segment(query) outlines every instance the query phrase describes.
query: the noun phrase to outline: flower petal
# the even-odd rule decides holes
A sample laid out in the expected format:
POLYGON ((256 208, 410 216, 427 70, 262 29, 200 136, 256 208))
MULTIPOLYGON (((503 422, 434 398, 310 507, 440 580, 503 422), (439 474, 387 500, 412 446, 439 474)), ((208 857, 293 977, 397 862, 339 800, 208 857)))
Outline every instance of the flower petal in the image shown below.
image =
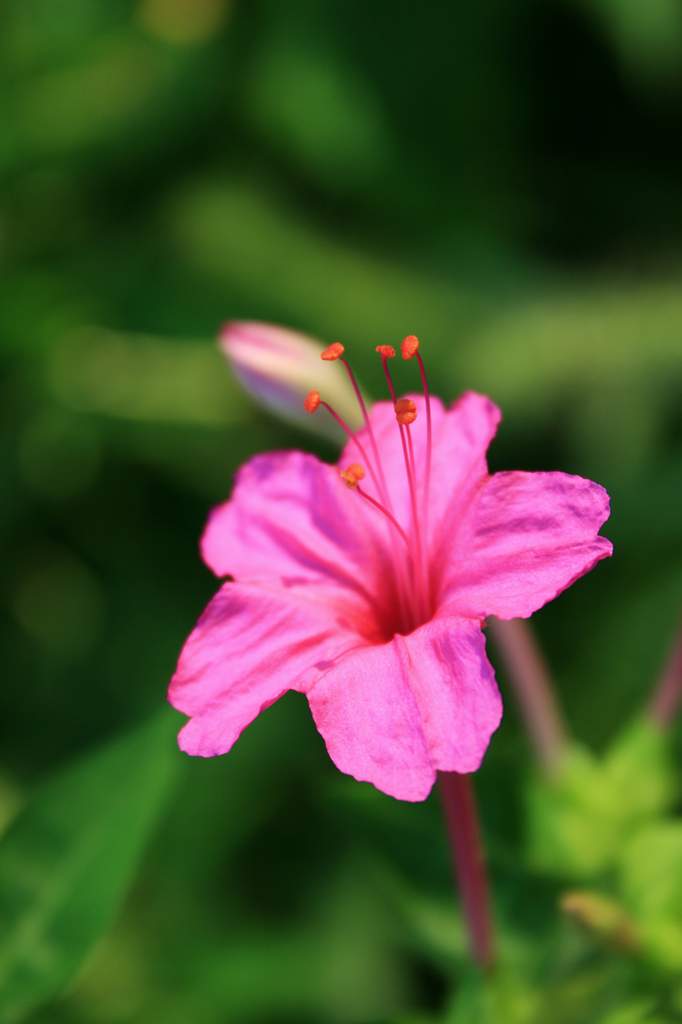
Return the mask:
POLYGON ((183 648, 168 694, 170 704, 192 718, 180 732, 179 745, 186 753, 208 757, 227 752, 247 725, 262 711, 290 689, 302 690, 328 668, 335 657, 357 644, 357 638, 336 621, 332 611, 317 609, 314 605, 286 593, 255 586, 226 583, 210 602, 183 648))
POLYGON ((488 474, 486 453, 501 420, 501 411, 487 396, 470 391, 463 394, 448 410, 441 430, 433 445, 431 483, 429 497, 429 516, 435 528, 434 544, 437 545, 450 536, 453 522, 468 505, 473 494, 488 474))
POLYGON ((602 486, 581 477, 557 472, 502 472, 494 475, 482 486, 456 536, 442 602, 452 614, 482 617, 493 615, 502 618, 527 617, 612 553, 612 544, 597 533, 609 515, 609 496, 602 486))
POLYGON ((492 668, 485 655, 485 640, 477 623, 461 619, 444 618, 431 621, 408 636, 397 636, 385 645, 370 647, 346 655, 308 690, 308 699, 316 725, 324 739, 330 756, 339 769, 399 799, 414 801, 425 799, 431 789, 437 770, 467 772, 478 769, 492 733, 500 722, 502 707, 492 668))
POLYGON ((356 617, 359 632, 369 630, 368 611, 377 607, 390 551, 380 540, 385 526, 379 513, 368 507, 340 481, 337 470, 309 455, 293 451, 259 455, 242 466, 231 499, 213 510, 201 541, 202 556, 210 568, 219 576, 230 575, 240 581, 276 583, 289 590, 314 592, 315 600, 345 607, 348 615, 356 617))

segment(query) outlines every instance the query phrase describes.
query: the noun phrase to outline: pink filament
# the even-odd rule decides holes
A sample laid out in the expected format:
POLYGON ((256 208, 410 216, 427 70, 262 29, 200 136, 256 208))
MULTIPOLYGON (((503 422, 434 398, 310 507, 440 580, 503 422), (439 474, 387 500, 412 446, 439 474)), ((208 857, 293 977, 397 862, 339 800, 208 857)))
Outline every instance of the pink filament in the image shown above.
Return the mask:
POLYGON ((362 458, 365 462, 375 484, 379 489, 379 484, 376 476, 374 467, 372 462, 369 458, 367 452, 362 443, 346 422, 342 418, 326 401, 320 400, 319 404, 323 406, 346 434, 349 439, 354 442, 360 453, 362 458))
POLYGON ((430 396, 424 364, 421 355, 417 349, 416 354, 424 393, 426 412, 427 436, 427 449, 425 482, 423 500, 424 507, 425 527, 426 532, 428 533, 428 517, 429 499, 432 453, 432 422, 430 396))
MULTIPOLYGON (((331 406, 328 402, 321 399, 319 404, 323 406, 342 429, 349 439, 355 443, 366 464, 376 488, 382 498, 388 503, 388 494, 383 475, 383 471, 377 446, 370 428, 370 437, 374 442, 374 450, 376 455, 378 468, 383 484, 383 491, 374 466, 363 444, 345 421, 331 406)), ((400 609, 401 620, 405 621, 412 617, 405 607, 405 600, 410 603, 410 592, 405 583, 404 569, 399 560, 392 563, 395 578, 396 592, 400 609)), ((409 538, 390 511, 380 502, 373 498, 357 485, 356 490, 385 516, 389 524, 396 528, 404 541, 409 553, 410 549, 409 538)), ((366 409, 357 389, 357 396, 366 417, 366 409)))
MULTIPOLYGON (((425 618, 428 613, 428 588, 426 582, 425 552, 423 547, 417 499, 416 474, 413 445, 409 426, 398 423, 410 498, 415 549, 412 553, 416 582, 417 615, 421 618, 425 618)), ((382 365, 392 402, 395 407, 397 399, 396 393, 389 368, 387 356, 381 353, 382 365)))
POLYGON ((362 414, 368 434, 380 476, 382 488, 380 492, 385 503, 390 506, 390 497, 388 491, 378 448, 365 402, 358 384, 348 361, 344 358, 339 358, 345 368, 352 386, 362 414))
POLYGON ((354 489, 367 501, 381 512, 398 532, 404 542, 409 550, 409 540, 407 535, 393 515, 378 501, 370 495, 358 484, 354 489))

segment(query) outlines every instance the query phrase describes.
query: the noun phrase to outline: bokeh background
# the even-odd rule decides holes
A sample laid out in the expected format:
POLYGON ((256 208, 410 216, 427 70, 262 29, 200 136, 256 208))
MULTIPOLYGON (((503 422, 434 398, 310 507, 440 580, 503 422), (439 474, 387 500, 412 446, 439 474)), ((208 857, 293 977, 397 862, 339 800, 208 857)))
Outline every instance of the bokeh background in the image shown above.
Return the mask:
MULTIPOLYGON (((491 454, 493 468, 561 469, 598 479, 612 494, 615 556, 533 619, 553 671, 570 728, 594 759, 576 802, 601 785, 596 764, 651 692, 679 624, 682 596, 682 9, 676 0, 488 0, 486 4, 281 0, 6 0, 0 12, 0 307, 2 462, 0 621, 3 654, 0 849, 0 1019, 38 1024, 321 1024, 325 1022, 536 1021, 625 1024, 682 1020, 682 893, 664 894, 666 957, 640 958, 562 915, 557 904, 567 884, 594 878, 529 853, 527 791, 536 770, 502 666, 497 663, 508 712, 477 781, 508 973, 501 997, 469 971, 436 797, 421 805, 401 804, 334 772, 302 699, 292 694, 267 711, 222 760, 191 761, 173 746, 180 717, 163 706, 179 645, 216 586, 196 553, 208 507, 228 494, 236 465, 263 448, 305 446, 331 460, 325 441, 274 421, 238 390, 214 342, 227 318, 269 319, 348 346, 368 391, 381 392, 373 344, 421 336, 434 389, 448 400, 467 387, 487 391, 504 409, 505 421, 491 454)), ((596 811, 628 805, 629 788, 616 785, 596 811)), ((655 875, 681 878, 669 848, 655 875)), ((584 852, 595 841, 592 824, 581 833, 584 852)), ((667 803, 673 832, 680 790, 667 803)))

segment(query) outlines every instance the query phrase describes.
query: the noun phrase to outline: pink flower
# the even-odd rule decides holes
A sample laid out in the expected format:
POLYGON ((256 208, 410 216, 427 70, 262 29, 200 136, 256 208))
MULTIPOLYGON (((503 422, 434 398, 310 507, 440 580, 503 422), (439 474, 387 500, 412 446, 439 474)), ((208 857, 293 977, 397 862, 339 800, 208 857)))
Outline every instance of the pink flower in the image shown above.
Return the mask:
MULTIPOLYGON (((417 357, 425 395, 397 399, 388 365, 394 349, 378 346, 393 401, 377 403, 367 415, 365 428, 350 436, 337 468, 299 451, 261 454, 240 468, 231 499, 212 512, 200 545, 205 562, 220 577, 231 576, 208 606, 185 645, 169 691, 170 702, 190 718, 179 734, 179 746, 187 753, 206 757, 227 753, 247 724, 290 689, 304 693, 330 756, 339 769, 399 799, 418 801, 427 797, 438 771, 472 772, 478 768, 502 713, 501 698, 486 653, 482 628, 487 617, 528 617, 613 551, 610 542, 597 534, 609 513, 609 497, 601 485, 560 472, 487 472, 486 453, 501 416, 489 398, 468 391, 450 409, 429 395, 417 340, 409 337, 403 345, 403 358, 417 357)), ((325 352, 328 359, 340 358, 353 379, 340 345, 325 352)), ((327 404, 313 391, 305 406, 311 411, 327 404)))

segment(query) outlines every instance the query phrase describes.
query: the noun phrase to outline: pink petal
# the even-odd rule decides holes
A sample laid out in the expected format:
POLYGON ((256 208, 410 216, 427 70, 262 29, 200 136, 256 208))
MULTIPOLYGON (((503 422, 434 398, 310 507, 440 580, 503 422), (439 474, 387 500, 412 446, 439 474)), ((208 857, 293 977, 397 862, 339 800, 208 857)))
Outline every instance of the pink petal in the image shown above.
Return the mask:
POLYGON ((485 641, 477 622, 450 618, 431 621, 408 636, 396 636, 387 644, 359 650, 344 657, 310 688, 308 698, 317 728, 324 738, 330 756, 340 770, 399 799, 417 801, 427 797, 438 770, 469 772, 478 769, 491 735, 501 721, 501 701, 492 669, 485 655, 485 641))
POLYGON ((500 409, 486 396, 471 391, 463 394, 448 410, 439 436, 433 446, 429 510, 429 516, 437 530, 433 544, 449 539, 454 522, 470 502, 472 495, 488 474, 486 452, 496 433, 501 417, 500 409))
POLYGON ((294 451, 259 455, 245 464, 239 472, 231 500, 213 509, 201 542, 202 555, 210 568, 219 576, 231 575, 239 581, 275 583, 298 592, 309 591, 317 602, 346 607, 347 614, 357 618, 359 632, 373 628, 367 617, 380 599, 381 581, 386 575, 386 550, 377 532, 385 528, 380 515, 371 509, 343 484, 336 469, 309 455, 294 451))
POLYGON ((294 596, 261 587, 226 583, 209 604, 184 646, 168 694, 170 704, 192 718, 180 732, 179 745, 186 753, 208 757, 227 752, 247 725, 262 711, 290 689, 303 690, 344 651, 357 645, 357 638, 336 621, 332 611, 319 608, 294 596))
POLYGON ((483 485, 454 541, 442 603, 454 614, 482 617, 493 615, 502 618, 527 617, 612 553, 612 543, 596 534, 609 515, 608 493, 599 485, 580 477, 557 472, 543 473, 505 472, 496 474, 483 485))
MULTIPOLYGON (((501 417, 499 409, 485 396, 467 391, 447 411, 438 397, 431 396, 432 431, 432 464, 428 514, 430 529, 436 545, 441 542, 443 532, 448 532, 452 521, 466 504, 472 491, 487 474, 486 453, 501 417)), ((406 526, 410 520, 410 499, 402 445, 393 407, 390 402, 381 402, 374 405, 370 413, 370 421, 379 450, 393 510, 402 525, 406 526)), ((412 394, 412 398, 417 407, 417 420, 409 428, 414 450, 420 513, 427 463, 427 422, 425 402, 422 396, 412 394)), ((343 466, 362 460, 355 444, 352 440, 347 444, 339 464, 343 466)), ((367 431, 359 431, 359 438, 371 458, 372 448, 367 431)), ((367 479, 366 486, 375 498, 379 495, 371 480, 367 479)))

